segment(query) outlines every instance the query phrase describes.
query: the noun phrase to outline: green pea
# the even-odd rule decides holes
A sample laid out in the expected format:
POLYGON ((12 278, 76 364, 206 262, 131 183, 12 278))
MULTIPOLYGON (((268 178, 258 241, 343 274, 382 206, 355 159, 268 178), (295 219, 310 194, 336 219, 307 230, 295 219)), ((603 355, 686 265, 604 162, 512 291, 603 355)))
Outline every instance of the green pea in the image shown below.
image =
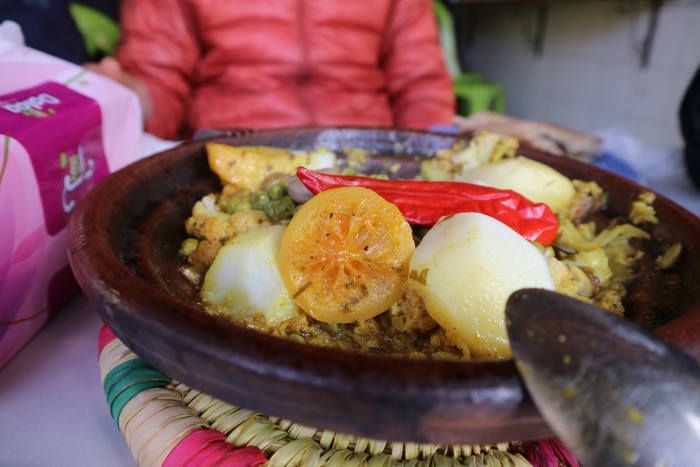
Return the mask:
POLYGON ((193 238, 187 238, 182 242, 178 253, 182 256, 187 257, 197 249, 199 243, 197 239, 193 238))
POLYGON ((290 339, 296 342, 301 343, 305 343, 305 339, 300 335, 295 333, 288 336, 290 339))
POLYGON ((279 199, 271 201, 262 208, 271 220, 278 221, 288 219, 293 215, 296 207, 293 201, 287 195, 279 199))
POLYGON ((240 198, 231 198, 226 201, 225 206, 225 212, 229 213, 229 214, 240 211, 251 210, 252 208, 251 202, 246 199, 240 198))
POLYGON ((286 184, 282 181, 275 182, 269 187, 268 192, 270 199, 277 200, 283 197, 286 193, 286 184))
POLYGON ((263 210, 264 206, 270 202, 270 197, 268 193, 264 191, 256 191, 251 197, 251 204, 254 209, 259 210, 263 210))

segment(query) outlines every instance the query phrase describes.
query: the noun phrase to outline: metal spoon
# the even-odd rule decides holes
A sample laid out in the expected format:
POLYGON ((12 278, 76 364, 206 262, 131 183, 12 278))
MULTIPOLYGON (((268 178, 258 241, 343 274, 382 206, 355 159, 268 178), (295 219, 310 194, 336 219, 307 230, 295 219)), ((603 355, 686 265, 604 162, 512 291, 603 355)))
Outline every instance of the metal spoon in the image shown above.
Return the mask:
POLYGON ((524 289, 511 295, 506 306, 506 324, 516 364, 528 390, 544 418, 585 466, 687 466, 700 465, 700 364, 647 330, 625 319, 555 292, 536 289, 524 289))

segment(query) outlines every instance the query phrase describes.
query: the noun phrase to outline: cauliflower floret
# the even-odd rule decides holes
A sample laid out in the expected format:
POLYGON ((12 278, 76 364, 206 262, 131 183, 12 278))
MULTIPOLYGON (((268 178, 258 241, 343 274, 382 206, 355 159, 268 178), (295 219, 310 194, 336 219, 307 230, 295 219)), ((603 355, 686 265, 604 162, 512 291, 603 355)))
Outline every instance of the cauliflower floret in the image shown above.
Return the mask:
POLYGON ((192 210, 192 215, 196 217, 208 216, 212 217, 221 216, 225 216, 226 214, 219 210, 217 206, 217 195, 210 193, 195 203, 192 210))
POLYGON ((604 290, 592 295, 595 291, 593 282, 581 269, 576 266, 564 263, 550 256, 547 259, 558 292, 577 299, 597 306, 602 309, 615 314, 624 315, 624 307, 622 303, 622 298, 624 291, 624 287, 619 287, 614 290, 604 290))
POLYGON ((272 222, 265 212, 257 210, 250 210, 248 211, 239 211, 232 214, 229 220, 229 227, 234 234, 234 236, 253 230, 268 226, 272 224, 272 222))
POLYGON ((217 204, 217 197, 213 193, 205 196, 194 204, 192 211, 192 216, 186 220, 185 226, 187 233, 195 238, 212 240, 221 238, 226 236, 227 225, 230 215, 218 209, 217 204))
POLYGON ((558 292, 574 298, 584 299, 590 297, 593 292, 593 286, 591 280, 581 269, 576 266, 566 264, 558 260, 552 256, 546 256, 547 263, 558 292))
POLYGON ((632 203, 632 205, 629 217, 635 225, 642 223, 648 223, 657 224, 659 223, 653 204, 655 200, 655 195, 650 192, 644 192, 639 195, 637 200, 632 203))
POLYGON ((202 264, 208 267, 213 261, 220 248, 232 239, 241 233, 271 225, 272 223, 268 216, 262 211, 256 210, 250 210, 238 211, 232 214, 228 214, 220 210, 217 206, 217 196, 210 194, 205 196, 194 204, 191 217, 187 219, 185 226, 187 234, 199 240, 197 248, 188 255, 188 261, 193 264, 202 264))
POLYGON ((579 180, 571 180, 577 193, 574 196, 568 207, 562 214, 562 218, 567 218, 573 221, 583 218, 588 213, 599 210, 606 202, 606 192, 595 182, 586 182, 579 180))
POLYGON ((462 141, 447 149, 441 150, 436 153, 436 157, 423 160, 421 164, 420 174, 423 179, 432 181, 443 180, 452 180, 454 175, 503 159, 515 157, 519 144, 517 139, 506 135, 487 131, 483 131, 470 140, 466 147, 462 141))
POLYGON ((601 308, 612 313, 620 315, 624 315, 624 306, 622 303, 622 297, 621 293, 615 290, 607 290, 603 291, 595 297, 595 304, 601 308))
POLYGON ((492 162, 507 158, 514 158, 519 145, 518 140, 512 137, 497 133, 483 131, 474 137, 466 148, 452 153, 451 160, 456 172, 460 172, 492 162))
MULTIPOLYGON (((188 256, 188 260, 191 264, 204 266, 206 269, 212 264, 218 252, 222 246, 220 243, 207 240, 203 240, 198 243, 197 248, 188 256)), ((200 276, 198 280, 203 279, 200 276)))

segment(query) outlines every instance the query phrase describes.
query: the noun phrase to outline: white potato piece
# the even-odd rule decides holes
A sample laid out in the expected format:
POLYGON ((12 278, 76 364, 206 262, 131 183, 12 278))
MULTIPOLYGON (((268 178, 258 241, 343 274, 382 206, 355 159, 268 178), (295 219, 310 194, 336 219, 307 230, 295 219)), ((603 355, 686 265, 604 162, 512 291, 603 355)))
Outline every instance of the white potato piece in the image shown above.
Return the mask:
POLYGON ((201 291, 203 299, 211 304, 218 305, 234 318, 241 318, 259 312, 263 314, 269 326, 274 326, 296 315, 300 312, 281 280, 277 260, 281 242, 286 227, 275 225, 240 234, 220 249, 212 265, 205 276, 201 291))
POLYGON ((511 293, 522 288, 541 288, 555 290, 555 285, 545 258, 540 251, 516 232, 498 220, 479 213, 461 213, 441 219, 428 233, 417 247, 410 263, 409 287, 413 287, 423 300, 431 317, 450 334, 459 338, 469 349, 472 356, 480 358, 505 358, 512 355, 505 325, 505 304, 511 293))
POLYGON ((299 166, 303 166, 312 170, 319 170, 337 167, 337 157, 335 153, 325 148, 318 148, 312 152, 306 151, 292 151, 295 157, 295 161, 299 166))
POLYGON ((551 167, 544 164, 524 157, 519 156, 514 158, 501 160, 464 171, 456 177, 460 181, 490 186, 496 188, 513 190, 534 202, 541 202, 546 204, 556 213, 560 212, 568 206, 576 192, 571 180, 551 167))

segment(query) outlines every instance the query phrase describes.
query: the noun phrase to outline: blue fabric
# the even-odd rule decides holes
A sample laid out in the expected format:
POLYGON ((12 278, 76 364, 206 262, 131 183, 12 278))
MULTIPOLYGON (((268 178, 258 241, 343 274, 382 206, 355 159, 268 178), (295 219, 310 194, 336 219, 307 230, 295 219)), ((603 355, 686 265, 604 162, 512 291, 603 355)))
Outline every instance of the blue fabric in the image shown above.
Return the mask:
POLYGON ((596 166, 627 178, 636 182, 641 182, 640 176, 633 167, 621 159, 611 154, 605 152, 592 163, 596 166))
POLYGON ((458 127, 455 125, 437 125, 439 126, 434 126, 429 128, 428 130, 431 131, 440 133, 453 134, 458 134, 458 127))

